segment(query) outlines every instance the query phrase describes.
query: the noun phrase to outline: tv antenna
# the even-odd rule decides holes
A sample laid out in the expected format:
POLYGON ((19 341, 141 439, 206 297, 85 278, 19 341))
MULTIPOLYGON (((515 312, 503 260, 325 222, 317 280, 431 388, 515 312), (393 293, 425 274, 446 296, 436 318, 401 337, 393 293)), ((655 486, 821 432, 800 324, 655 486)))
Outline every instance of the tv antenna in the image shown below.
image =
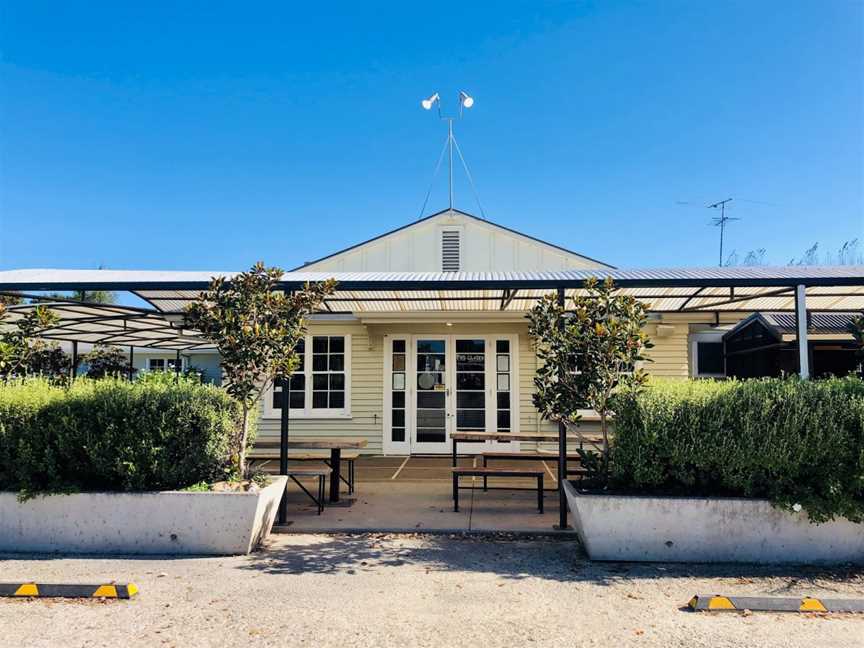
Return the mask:
POLYGON ((431 110, 433 106, 437 107, 439 119, 448 123, 448 132, 446 141, 437 162, 429 188, 420 211, 418 219, 422 217, 429 199, 433 185, 445 153, 448 153, 448 181, 449 209, 453 210, 455 205, 453 174, 453 156, 454 148, 458 155, 483 218, 485 220, 486 216, 471 174, 461 150, 453 133, 453 120, 461 119, 464 109, 470 109, 475 103, 474 98, 464 91, 460 91, 458 96, 459 102, 459 110, 457 115, 444 115, 441 106, 441 99, 438 92, 421 101, 421 105, 424 110, 431 110))
POLYGON ((725 228, 727 222, 741 220, 740 218, 728 217, 725 214, 725 205, 734 199, 730 198, 707 205, 707 208, 712 209, 720 209, 720 216, 712 219, 712 225, 720 227, 720 241, 719 262, 719 266, 723 267, 723 251, 725 228))

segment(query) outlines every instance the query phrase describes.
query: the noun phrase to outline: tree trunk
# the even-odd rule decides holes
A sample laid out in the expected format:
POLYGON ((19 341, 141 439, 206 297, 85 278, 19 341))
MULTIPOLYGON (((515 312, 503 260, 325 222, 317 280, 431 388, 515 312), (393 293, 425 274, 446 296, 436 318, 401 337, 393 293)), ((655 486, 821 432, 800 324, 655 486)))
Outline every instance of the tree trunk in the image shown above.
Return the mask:
POLYGON ((603 439, 603 466, 604 478, 608 480, 609 452, 608 430, 607 415, 604 408, 604 410, 600 412, 600 420, 603 439))
POLYGON ((240 479, 244 479, 246 476, 246 447, 248 435, 248 428, 249 408, 244 402, 242 409, 243 415, 241 427, 241 434, 237 450, 237 466, 240 479))

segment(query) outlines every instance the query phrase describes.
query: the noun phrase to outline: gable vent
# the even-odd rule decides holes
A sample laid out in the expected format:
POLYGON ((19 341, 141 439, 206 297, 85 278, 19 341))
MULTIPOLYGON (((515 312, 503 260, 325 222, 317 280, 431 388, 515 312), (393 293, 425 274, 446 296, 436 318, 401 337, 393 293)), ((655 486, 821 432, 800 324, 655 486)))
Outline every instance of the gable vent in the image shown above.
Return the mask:
POLYGON ((461 251, 460 231, 442 231, 442 232, 442 271, 447 272, 456 272, 460 271, 461 251))

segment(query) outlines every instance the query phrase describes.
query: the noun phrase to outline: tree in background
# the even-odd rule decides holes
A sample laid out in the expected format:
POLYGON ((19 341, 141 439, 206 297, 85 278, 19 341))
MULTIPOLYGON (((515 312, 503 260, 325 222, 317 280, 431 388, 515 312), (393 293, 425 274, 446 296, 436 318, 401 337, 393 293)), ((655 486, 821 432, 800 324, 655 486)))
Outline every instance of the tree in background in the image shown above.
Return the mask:
POLYGON ((85 355, 82 359, 88 366, 87 375, 88 378, 100 379, 108 377, 122 378, 129 375, 130 367, 129 363, 124 353, 117 347, 105 345, 96 345, 91 352, 85 355))
POLYGON ((607 473, 609 452, 608 421, 611 411, 611 398, 620 385, 641 386, 647 379, 647 374, 635 364, 645 359, 643 351, 653 346, 644 330, 647 323, 647 306, 629 295, 617 294, 611 278, 602 283, 593 278, 586 281, 584 293, 573 298, 570 309, 559 305, 554 295, 546 295, 529 313, 529 332, 533 339, 540 364, 534 379, 536 392, 533 396, 534 405, 545 420, 572 425, 579 424, 581 409, 591 408, 599 414, 603 441, 602 471, 607 473))
POLYGON ((858 369, 859 375, 864 375, 864 313, 855 316, 847 325, 846 330, 852 335, 857 347, 855 352, 859 362, 858 369))
MULTIPOLYGON (((40 332, 56 324, 59 319, 56 314, 44 307, 38 306, 23 315, 11 325, 4 326, 0 334, 0 375, 5 379, 14 376, 22 376, 26 374, 34 356, 44 352, 49 343, 37 337, 40 332)), ((0 304, 0 325, 9 316, 4 304, 0 304)))
POLYGON ((336 287, 333 280, 307 285, 301 290, 288 295, 276 289, 284 271, 275 267, 266 268, 260 261, 248 271, 235 276, 229 281, 223 277, 213 278, 209 288, 187 307, 187 324, 198 331, 218 348, 226 383, 226 391, 242 404, 242 420, 234 442, 233 457, 240 478, 247 476, 246 451, 250 442, 250 413, 255 411, 263 394, 276 379, 286 380, 300 364, 295 349, 300 339, 305 336, 308 316, 317 310, 336 287))

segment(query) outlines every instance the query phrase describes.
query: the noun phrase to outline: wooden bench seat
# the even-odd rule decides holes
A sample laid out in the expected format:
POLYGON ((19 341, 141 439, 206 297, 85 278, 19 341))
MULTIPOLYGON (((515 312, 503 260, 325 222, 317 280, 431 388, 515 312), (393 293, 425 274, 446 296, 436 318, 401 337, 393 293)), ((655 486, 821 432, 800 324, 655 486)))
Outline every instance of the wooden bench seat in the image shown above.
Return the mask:
MULTIPOLYGON (((340 479, 348 488, 349 494, 353 494, 355 486, 355 461, 360 457, 360 453, 355 451, 342 451, 341 460, 347 463, 347 477, 344 471, 340 473, 340 479)), ((249 453, 249 459, 266 462, 279 459, 279 447, 278 442, 275 446, 270 442, 266 442, 266 445, 257 448, 253 446, 249 453)), ((330 452, 313 452, 289 453, 288 460, 305 462, 320 461, 330 467, 330 452)))
POLYGON ((324 506, 325 483, 327 477, 332 475, 332 470, 329 466, 313 467, 298 466, 288 468, 287 475, 317 506, 318 516, 322 513, 324 506), (298 479, 308 477, 317 478, 318 482, 317 487, 317 497, 310 492, 298 479))
POLYGON ((459 478, 465 476, 479 476, 484 478, 483 491, 489 490, 487 481, 489 477, 522 477, 536 479, 537 485, 537 496, 538 510, 542 514, 544 510, 543 505, 543 481, 545 470, 538 470, 514 468, 464 467, 452 467, 452 483, 453 489, 454 511, 459 512, 459 488, 466 488, 459 485, 459 478))

